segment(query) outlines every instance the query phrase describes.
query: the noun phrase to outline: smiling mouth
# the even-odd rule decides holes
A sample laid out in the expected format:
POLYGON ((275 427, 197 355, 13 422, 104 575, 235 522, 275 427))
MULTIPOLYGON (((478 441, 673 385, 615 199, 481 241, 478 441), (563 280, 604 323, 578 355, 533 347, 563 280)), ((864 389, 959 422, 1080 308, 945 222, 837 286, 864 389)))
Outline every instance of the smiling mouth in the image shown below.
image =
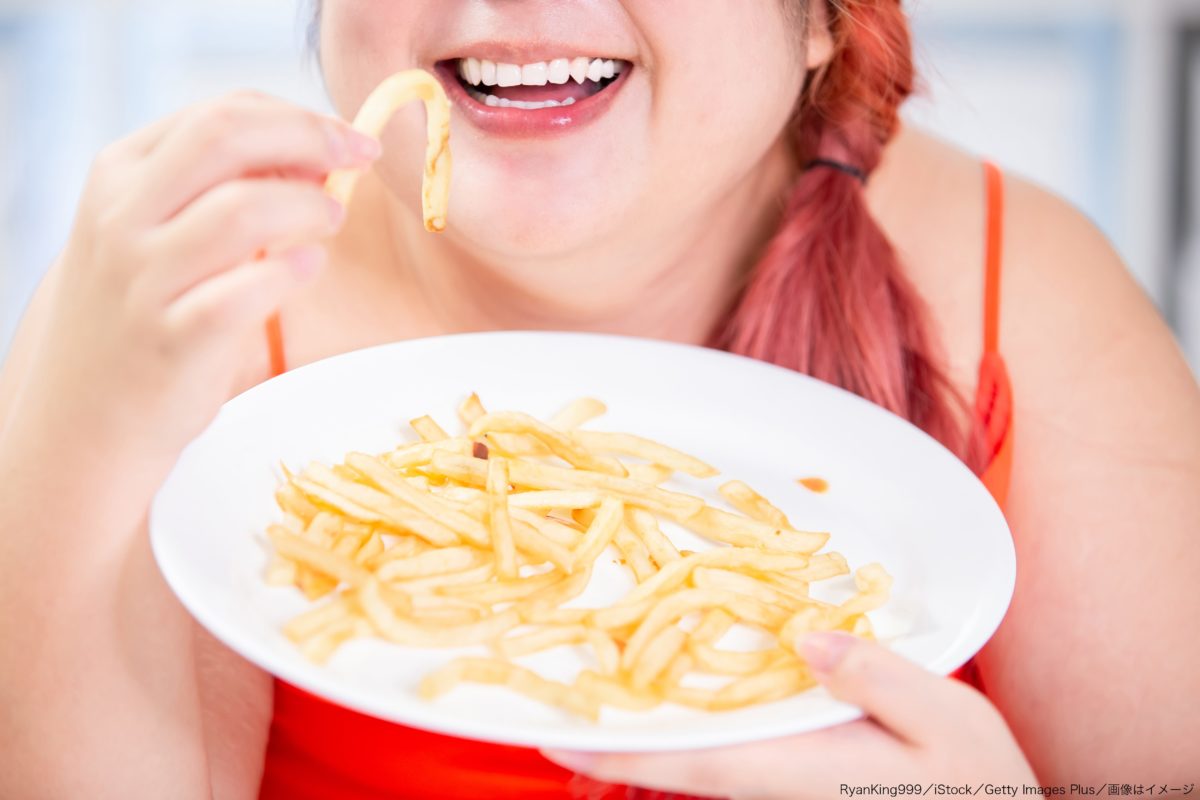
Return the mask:
POLYGON ((624 60, 586 57, 560 58, 526 64, 513 64, 469 57, 442 61, 438 66, 454 75, 468 97, 476 103, 492 108, 512 108, 528 111, 537 111, 571 106, 601 94, 632 68, 632 64, 624 60))

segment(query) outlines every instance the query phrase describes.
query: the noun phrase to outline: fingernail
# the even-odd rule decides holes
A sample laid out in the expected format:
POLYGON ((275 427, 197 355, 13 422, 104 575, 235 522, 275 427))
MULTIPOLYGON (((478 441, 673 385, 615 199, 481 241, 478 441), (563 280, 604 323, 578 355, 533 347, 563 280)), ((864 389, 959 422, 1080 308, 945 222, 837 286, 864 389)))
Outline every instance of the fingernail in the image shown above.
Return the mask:
POLYGON ((378 140, 354 130, 349 130, 346 141, 352 157, 357 161, 374 161, 382 155, 382 146, 378 140))
POLYGON ((579 773, 588 773, 597 761, 597 754, 593 753, 568 751, 542 751, 543 755, 553 762, 579 773))
POLYGON ((797 642, 797 650, 813 670, 820 673, 829 673, 835 671, 850 648, 855 642, 855 638, 848 634, 837 632, 818 632, 801 635, 797 642))
POLYGON ((345 220, 346 210, 344 205, 332 197, 326 197, 331 228, 335 230, 339 228, 345 220))

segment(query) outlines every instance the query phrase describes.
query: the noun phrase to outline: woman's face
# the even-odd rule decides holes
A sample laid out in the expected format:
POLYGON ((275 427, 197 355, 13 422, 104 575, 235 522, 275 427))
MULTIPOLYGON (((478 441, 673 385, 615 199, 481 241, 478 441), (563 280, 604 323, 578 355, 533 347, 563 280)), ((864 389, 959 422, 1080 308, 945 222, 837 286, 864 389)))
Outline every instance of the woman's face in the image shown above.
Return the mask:
MULTIPOLYGON (((783 147, 783 134, 808 67, 823 58, 825 36, 804 37, 798 14, 785 12, 785 0, 388 0, 324 0, 320 42, 328 89, 340 113, 350 118, 374 86, 391 73, 414 67, 437 71, 451 98, 454 169, 448 235, 480 252, 517 257, 555 257, 617 236, 685 228, 746 180, 773 148, 783 147)), ((378 168, 391 190, 406 204, 418 205, 424 130, 420 107, 404 108, 384 135, 385 156, 378 168)), ((824 25, 808 26, 824 35, 824 25)))

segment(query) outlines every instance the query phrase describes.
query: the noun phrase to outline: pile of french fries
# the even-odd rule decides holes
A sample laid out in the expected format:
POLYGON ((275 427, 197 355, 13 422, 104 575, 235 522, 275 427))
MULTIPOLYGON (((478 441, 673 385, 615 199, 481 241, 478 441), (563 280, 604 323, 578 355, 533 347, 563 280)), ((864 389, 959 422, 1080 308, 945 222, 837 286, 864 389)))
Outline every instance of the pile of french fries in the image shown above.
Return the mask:
POLYGON ((594 721, 602 706, 643 711, 667 702, 715 712, 775 700, 809 689, 815 680, 793 647, 801 632, 840 630, 871 637, 867 613, 886 602, 892 579, 878 564, 855 572, 856 595, 837 605, 810 596, 809 584, 849 573, 845 558, 834 552, 819 553, 829 534, 797 530, 780 510, 740 480, 725 482, 718 490, 733 512, 663 486, 676 472, 707 480, 719 473, 699 459, 639 436, 580 429, 607 409, 597 399, 576 400, 547 423, 515 412, 488 413, 474 394, 457 409, 466 434, 452 437, 428 416, 410 422, 420 440, 379 455, 352 453, 339 465, 311 464, 298 474, 287 471, 276 495, 284 520, 267 531, 275 550, 266 576, 272 584, 298 587, 310 601, 322 601, 287 624, 284 631, 307 658, 320 663, 353 637, 377 637, 406 646, 440 648, 487 645, 492 655, 456 659, 424 678, 419 691, 433 699, 466 682, 500 685, 594 721), (597 562, 612 545, 637 584, 611 607, 591 608, 570 605, 587 587, 597 562), (548 679, 514 660, 556 646, 582 648, 589 664, 570 684, 548 679), (765 632, 774 646, 750 651, 721 648, 722 638, 738 624, 765 632), (703 552, 679 551, 659 525, 672 522, 715 543, 703 552))

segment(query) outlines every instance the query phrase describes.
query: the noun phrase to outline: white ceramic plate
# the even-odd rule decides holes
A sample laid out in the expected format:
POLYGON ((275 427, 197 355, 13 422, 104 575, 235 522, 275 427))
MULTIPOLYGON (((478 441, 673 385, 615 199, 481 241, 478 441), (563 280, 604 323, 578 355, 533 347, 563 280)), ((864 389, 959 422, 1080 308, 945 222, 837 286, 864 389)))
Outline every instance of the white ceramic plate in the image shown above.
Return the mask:
MULTIPOLYGON (((949 673, 970 658, 993 634, 1008 606, 1015 579, 1015 554, 1004 518, 983 486, 954 456, 912 425, 847 392, 781 368, 711 350, 621 337, 540 333, 498 333, 416 340, 350 353, 292 371, 231 400, 204 434, 188 447, 152 507, 151 532, 154 551, 166 580, 193 615, 220 640, 262 668, 310 692, 364 713, 433 731, 501 743, 583 750, 647 751, 707 747, 798 733, 853 719, 859 713, 817 690, 783 701, 717 715, 668 705, 647 714, 605 710, 599 724, 587 723, 495 687, 466 686, 432 703, 418 697, 414 688, 427 671, 462 653, 485 654, 483 647, 444 651, 403 648, 372 639, 348 643, 324 666, 311 665, 279 632, 285 621, 309 606, 294 589, 267 587, 262 578, 269 551, 262 530, 279 516, 273 500, 280 461, 295 467, 314 459, 337 463, 349 450, 383 451, 412 438, 405 421, 425 413, 457 431, 454 408, 471 391, 477 391, 490 410, 516 409, 546 418, 574 398, 591 395, 607 402, 610 412, 589 427, 639 433, 691 452, 722 470, 718 480, 673 482, 673 488, 704 494, 715 502, 720 481, 740 477, 781 507, 798 527, 832 532, 829 548, 845 554, 853 568, 875 560, 895 577, 893 601, 872 616, 879 636, 897 651, 938 673, 949 673), (816 495, 795 482, 806 475, 827 479, 829 492, 816 495)), ((586 594, 571 605, 605 605, 633 584, 606 554, 586 594)), ((586 651, 560 648, 521 660, 549 677, 569 680, 583 665, 586 651)), ((843 578, 814 585, 814 594, 831 600, 850 596, 852 581, 843 578)), ((679 545, 696 549, 708 546, 684 532, 667 528, 679 545)))

